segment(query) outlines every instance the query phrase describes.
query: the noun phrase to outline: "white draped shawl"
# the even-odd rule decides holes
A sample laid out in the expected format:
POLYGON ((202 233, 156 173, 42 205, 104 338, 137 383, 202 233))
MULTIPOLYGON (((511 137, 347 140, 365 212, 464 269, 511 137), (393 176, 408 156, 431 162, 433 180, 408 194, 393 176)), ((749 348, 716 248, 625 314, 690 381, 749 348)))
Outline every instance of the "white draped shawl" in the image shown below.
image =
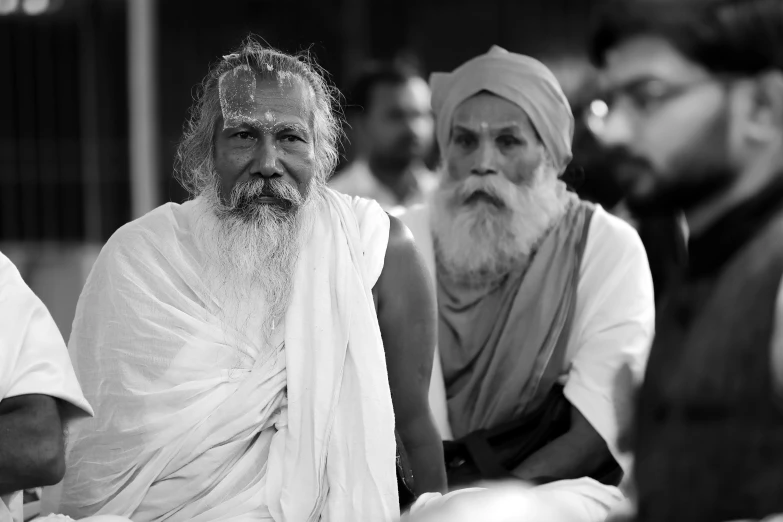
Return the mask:
POLYGON ((239 331, 221 319, 221 305, 203 283, 202 255, 192 232, 197 201, 181 205, 167 204, 120 229, 104 247, 80 297, 69 348, 86 395, 95 408, 96 418, 77 424, 68 436, 67 469, 60 510, 68 515, 119 514, 140 521, 164 520, 177 521, 245 520, 367 522, 394 520, 399 514, 395 469, 394 419, 383 348, 371 291, 382 269, 389 232, 389 219, 377 204, 328 192, 319 207, 311 236, 300 255, 284 327, 273 346, 263 346, 256 330, 239 331))

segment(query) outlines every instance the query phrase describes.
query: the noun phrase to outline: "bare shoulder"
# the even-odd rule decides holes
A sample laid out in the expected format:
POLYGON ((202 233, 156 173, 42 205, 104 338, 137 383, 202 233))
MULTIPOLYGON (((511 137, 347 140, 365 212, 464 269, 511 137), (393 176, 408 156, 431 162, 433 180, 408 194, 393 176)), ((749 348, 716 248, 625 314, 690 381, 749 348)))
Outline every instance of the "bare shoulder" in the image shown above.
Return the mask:
POLYGON ((420 272, 427 272, 422 256, 417 248, 413 234, 399 217, 389 216, 390 223, 389 236, 383 271, 381 277, 382 281, 386 275, 394 274, 399 277, 407 278, 412 276, 421 277, 420 272))
POLYGON ((413 235, 407 226, 403 222, 401 219, 392 215, 389 215, 390 226, 389 233, 389 241, 388 246, 390 249, 401 250, 415 250, 415 243, 413 235))
POLYGON ((418 390, 426 397, 436 337, 436 304, 431 282, 423 258, 416 248, 413 236, 406 226, 397 217, 389 216, 389 239, 382 272, 375 288, 379 323, 386 353, 393 395, 405 396, 412 388, 418 390), (419 388, 417 383, 427 383, 419 388))
POLYGON ((410 294, 418 296, 423 290, 428 291, 430 283, 428 279, 429 275, 423 258, 417 248, 413 235, 406 225, 398 218, 394 216, 389 216, 390 225, 388 243, 382 272, 376 287, 381 294, 394 295, 395 300, 410 294))

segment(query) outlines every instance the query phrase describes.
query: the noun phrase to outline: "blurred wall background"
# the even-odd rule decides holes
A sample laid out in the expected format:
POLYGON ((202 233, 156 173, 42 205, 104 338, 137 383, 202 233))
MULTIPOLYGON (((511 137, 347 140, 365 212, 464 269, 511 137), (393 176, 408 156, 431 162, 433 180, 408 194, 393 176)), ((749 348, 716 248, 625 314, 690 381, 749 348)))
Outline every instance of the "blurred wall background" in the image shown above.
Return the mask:
POLYGON ((306 0, 297 3, 249 0, 0 0, 0 250, 16 264, 25 279, 48 306, 64 336, 68 337, 78 295, 102 244, 123 224, 167 201, 182 202, 188 195, 171 177, 174 152, 196 88, 212 63, 234 48, 251 32, 286 52, 309 50, 343 90, 366 59, 388 59, 402 55, 417 59, 423 73, 451 69, 495 44, 540 58, 554 69, 569 96, 578 96, 590 75, 584 49, 590 15, 597 0, 306 0))

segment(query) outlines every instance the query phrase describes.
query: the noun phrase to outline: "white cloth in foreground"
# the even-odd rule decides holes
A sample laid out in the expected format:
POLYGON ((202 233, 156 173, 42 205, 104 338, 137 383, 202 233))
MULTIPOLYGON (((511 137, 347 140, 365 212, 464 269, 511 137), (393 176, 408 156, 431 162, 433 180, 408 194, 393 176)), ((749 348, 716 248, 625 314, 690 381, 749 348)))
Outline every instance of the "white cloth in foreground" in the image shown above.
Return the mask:
POLYGON ((203 256, 193 232, 201 201, 165 205, 118 230, 103 249, 79 301, 70 347, 85 393, 96 409, 96 419, 81 424, 70 434, 61 511, 72 516, 115 513, 140 521, 274 520, 278 522, 338 521, 393 521, 399 514, 395 468, 394 418, 382 343, 371 291, 382 270, 389 232, 389 219, 377 204, 327 191, 318 208, 311 236, 299 256, 291 302, 272 346, 263 344, 258 326, 262 309, 240 329, 221 319, 225 303, 218 303, 203 281, 203 256))
MULTIPOLYGON (((131 522, 130 518, 123 517, 119 517, 115 515, 99 515, 94 517, 90 517, 79 519, 83 522, 131 522)), ((42 517, 37 517, 33 519, 36 522, 74 522, 74 519, 66 515, 47 515, 42 517)))
MULTIPOLYGON (((580 411, 607 443, 609 449, 628 476, 632 465, 631 457, 618 450, 618 415, 625 419, 631 398, 615 393, 614 384, 617 371, 626 363, 639 379, 643 374, 654 332, 654 306, 653 289, 645 251, 636 231, 629 225, 597 206, 593 214, 580 270, 576 306, 561 377, 566 398, 580 411)), ((427 206, 417 206, 399 216, 412 232, 430 270, 434 275, 435 259, 427 206)), ((445 386, 436 351, 430 391, 430 406, 443 439, 452 439, 447 410, 445 386)), ((578 485, 577 491, 585 500, 585 513, 591 513, 596 501, 602 506, 609 490, 614 497, 616 489, 589 479, 568 481, 571 486, 578 485)), ((582 520, 603 520, 587 518, 582 520)))
POLYGON ((404 522, 472 522, 478 520, 486 522, 561 522, 592 521, 603 522, 611 508, 621 502, 622 496, 616 488, 595 489, 591 479, 561 481, 533 488, 519 482, 495 483, 483 488, 474 488, 459 490, 446 495, 434 494, 422 495, 403 519, 404 522), (585 502, 585 496, 591 497, 592 502, 585 502))
MULTIPOLYGON (((64 341, 55 323, 45 306, 25 283, 17 269, 6 256, 0 253, 0 401, 17 396, 33 394, 47 395, 59 399, 68 406, 61 409, 62 421, 66 425, 77 418, 92 414, 92 409, 84 397, 73 370, 64 341)), ((22 521, 22 492, 0 496, 0 522, 22 521)))

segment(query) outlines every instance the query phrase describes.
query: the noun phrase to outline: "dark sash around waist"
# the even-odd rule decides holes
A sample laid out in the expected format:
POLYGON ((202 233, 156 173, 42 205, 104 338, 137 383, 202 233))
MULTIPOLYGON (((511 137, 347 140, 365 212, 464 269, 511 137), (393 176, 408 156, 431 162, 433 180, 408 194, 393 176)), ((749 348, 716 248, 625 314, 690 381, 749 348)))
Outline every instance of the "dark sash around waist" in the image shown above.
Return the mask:
MULTIPOLYGON (((449 489, 453 490, 472 485, 483 480, 493 480, 511 478, 511 472, 533 454, 569 430, 572 407, 563 394, 563 386, 554 385, 541 407, 522 418, 488 430, 477 430, 456 441, 444 441, 444 450, 449 489)), ((614 485, 619 484, 623 476, 622 468, 612 459, 595 470, 589 476, 603 483, 614 485)), ((573 477, 550 477, 537 477, 533 482, 540 484, 573 477)))

